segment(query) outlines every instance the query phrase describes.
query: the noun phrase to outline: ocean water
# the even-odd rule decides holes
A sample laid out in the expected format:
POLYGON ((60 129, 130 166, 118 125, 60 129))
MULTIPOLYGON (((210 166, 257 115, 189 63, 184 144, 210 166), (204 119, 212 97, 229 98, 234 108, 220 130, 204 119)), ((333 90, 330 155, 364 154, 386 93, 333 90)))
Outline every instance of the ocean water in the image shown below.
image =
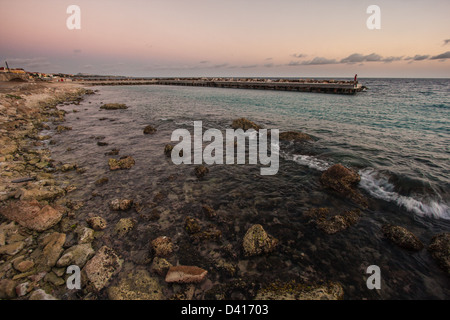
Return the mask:
MULTIPOLYGON (((87 97, 81 106, 65 106, 67 122, 74 130, 54 137, 55 143, 51 148, 54 158, 64 163, 75 162, 88 169, 87 174, 68 177, 72 183, 85 186, 71 193, 72 199, 86 202, 78 216, 80 220, 94 213, 106 217, 112 228, 120 217, 108 209, 109 200, 119 197, 130 197, 145 204, 144 208, 159 210, 161 217, 157 222, 149 222, 140 215, 135 215, 139 222, 127 240, 106 236, 98 241, 116 248, 126 259, 137 265, 143 264, 134 257, 148 251, 148 240, 160 235, 170 236, 179 247, 173 263, 198 265, 209 269, 212 288, 239 277, 258 279, 263 283, 278 280, 337 281, 343 284, 347 299, 432 298, 446 299, 450 297, 448 276, 439 268, 426 249, 416 253, 407 252, 385 240, 380 227, 386 223, 401 225, 415 233, 427 247, 433 235, 450 231, 450 79, 359 79, 369 90, 353 96, 271 91, 161 86, 132 86, 96 87, 98 94, 87 97), (211 128, 222 130, 229 128, 233 119, 245 117, 269 129, 302 131, 314 137, 310 142, 280 144, 280 167, 277 176, 260 176, 260 165, 212 165, 206 178, 200 182, 192 173, 194 165, 175 166, 163 153, 165 144, 170 143, 171 133, 179 127, 193 132, 193 121, 202 121, 204 130, 211 128), (337 162, 355 169, 361 175, 360 190, 369 200, 369 207, 363 210, 359 223, 337 234, 327 235, 309 223, 303 214, 310 208, 331 207, 336 213, 356 208, 355 204, 323 189, 319 181, 322 172, 337 162), (245 231, 254 223, 261 223, 266 230, 280 240, 281 245, 276 255, 249 259, 242 256, 239 248, 245 231), (201 204, 207 204, 215 209, 219 217, 212 223, 223 233, 220 243, 193 244, 184 230, 184 217, 193 216, 205 221, 201 213, 201 204), (239 270, 238 276, 224 275, 214 267, 210 253, 229 243, 238 253, 233 259, 239 270), (132 155, 137 163, 130 171, 109 172, 104 153, 113 148, 120 148, 120 155, 132 155), (372 264, 379 265, 382 271, 382 290, 367 290, 365 269, 372 264), (127 103, 129 110, 103 111, 98 106, 109 102, 127 103), (143 135, 142 130, 149 123, 157 128, 156 135, 143 135), (105 175, 110 182, 99 190, 93 182, 105 175), (110 144, 106 147, 97 146, 98 139, 110 144), (157 194, 163 194, 164 201, 155 201, 157 194)), ((233 291, 228 298, 249 298, 251 293, 233 291)), ((197 298, 208 297, 206 288, 197 298)))

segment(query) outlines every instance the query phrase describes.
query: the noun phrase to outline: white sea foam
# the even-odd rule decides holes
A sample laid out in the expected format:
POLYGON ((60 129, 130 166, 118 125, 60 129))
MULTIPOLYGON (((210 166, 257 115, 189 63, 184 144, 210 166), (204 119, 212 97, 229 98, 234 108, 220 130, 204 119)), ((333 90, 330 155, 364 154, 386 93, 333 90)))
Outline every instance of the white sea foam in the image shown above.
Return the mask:
POLYGON ((316 170, 323 171, 327 170, 330 166, 331 165, 327 162, 323 160, 316 158, 312 156, 304 155, 293 155, 292 160, 302 165, 308 166, 308 167, 316 170))
POLYGON ((436 218, 440 218, 450 220, 450 208, 447 204, 438 202, 434 200, 419 200, 412 197, 401 195, 394 191, 394 186, 389 182, 387 177, 373 169, 368 168, 358 171, 361 177, 360 186, 376 198, 395 203, 409 211, 419 215, 431 216, 436 218))
MULTIPOLYGON (((435 200, 419 200, 409 196, 403 196, 394 191, 395 189, 393 184, 389 182, 389 178, 374 169, 370 168, 367 168, 359 171, 361 178, 359 186, 367 191, 372 196, 376 198, 395 203, 410 212, 423 216, 431 216, 435 218, 440 218, 450 220, 450 206, 445 203, 439 202, 435 200)), ((291 160, 297 163, 319 171, 326 171, 332 164, 316 157, 305 155, 295 155, 291 156, 283 155, 287 160, 291 160)))

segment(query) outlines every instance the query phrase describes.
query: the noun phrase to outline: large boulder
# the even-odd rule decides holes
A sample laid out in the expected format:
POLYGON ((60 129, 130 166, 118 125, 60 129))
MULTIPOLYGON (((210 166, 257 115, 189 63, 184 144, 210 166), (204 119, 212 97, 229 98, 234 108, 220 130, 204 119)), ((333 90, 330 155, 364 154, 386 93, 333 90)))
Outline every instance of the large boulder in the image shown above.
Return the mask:
POLYGON ((432 238, 431 243, 428 249, 432 256, 438 263, 443 270, 450 274, 450 233, 444 233, 437 235, 432 238))
POLYGON ((385 237, 400 247, 409 250, 413 251, 417 251, 421 250, 425 247, 420 240, 411 232, 403 227, 387 224, 382 227, 382 230, 385 237))
POLYGON ((52 207, 48 205, 44 206, 39 204, 35 199, 31 201, 22 201, 10 202, 7 206, 0 209, 0 213, 6 218, 14 221, 27 228, 41 232, 46 230, 54 226, 61 220, 63 213, 62 207, 52 207))
POLYGON ((361 179, 359 174, 352 170, 347 168, 340 164, 336 164, 331 167, 325 171, 322 175, 320 179, 321 182, 325 187, 333 190, 339 194, 354 201, 354 202, 363 206, 367 208, 367 201, 364 196, 359 193, 356 188, 361 179))
POLYGON ((256 224, 249 228, 246 233, 243 240, 243 248, 245 256, 253 256, 272 252, 278 244, 278 240, 268 234, 260 224, 256 224))

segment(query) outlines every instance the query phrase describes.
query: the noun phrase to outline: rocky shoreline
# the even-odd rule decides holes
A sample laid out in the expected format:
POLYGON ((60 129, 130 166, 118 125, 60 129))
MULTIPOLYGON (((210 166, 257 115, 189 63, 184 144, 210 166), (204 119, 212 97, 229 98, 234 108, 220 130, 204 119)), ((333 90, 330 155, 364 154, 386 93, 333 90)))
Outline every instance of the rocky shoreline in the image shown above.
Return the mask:
MULTIPOLYGON (((269 299, 343 299, 344 291, 340 284, 333 282, 316 284, 292 281, 257 284, 253 279, 245 280, 238 277, 237 251, 247 258, 271 254, 281 242, 268 233, 261 224, 253 224, 245 233, 238 249, 224 245, 211 253, 215 260, 214 270, 194 265, 178 265, 174 256, 177 251, 188 256, 170 236, 162 235, 149 239, 149 250, 141 260, 137 269, 130 268, 126 257, 109 246, 99 241, 108 229, 113 231, 109 236, 121 241, 143 220, 135 217, 121 217, 112 229, 101 215, 91 216, 80 223, 76 212, 83 207, 83 202, 72 201, 68 195, 79 187, 55 173, 69 173, 83 176, 87 170, 75 163, 61 163, 52 158, 47 145, 54 143, 51 134, 70 134, 72 127, 64 126, 65 112, 57 107, 64 105, 79 105, 85 95, 96 94, 91 90, 69 84, 27 84, 0 86, 0 253, 0 299, 38 300, 43 299, 190 299, 198 297, 209 299, 224 299, 236 298, 235 291, 246 291, 244 298, 269 299), (74 264, 81 269, 81 289, 67 289, 66 284, 71 275, 66 269, 74 264), (210 271, 231 275, 234 280, 215 286, 208 278, 210 271), (201 295, 194 294, 197 288, 201 295)), ((354 202, 356 207, 363 209, 368 206, 367 198, 356 189, 360 178, 356 172, 341 165, 335 165, 322 174, 320 181, 324 188, 354 202)), ((358 223, 361 213, 358 209, 337 214, 328 208, 320 208, 304 213, 316 227, 327 234, 340 232, 358 223)), ((214 209, 207 205, 202 205, 203 222, 194 216, 186 216, 183 229, 193 244, 221 240, 222 232, 211 222, 219 219, 214 209)), ((404 228, 390 225, 383 228, 386 238, 404 249, 417 251, 425 248, 420 240, 404 228)), ((444 270, 449 270, 449 234, 435 237, 429 251, 444 270)), ((117 198, 107 202, 112 212, 142 211, 141 203, 135 199, 117 198)), ((128 170, 136 164, 132 156, 123 156, 118 159, 112 158, 106 161, 111 171, 128 170)), ((290 132, 280 135, 280 139, 301 141, 311 139, 306 134, 290 132)), ((243 117, 232 122, 232 128, 261 128, 243 117)), ((193 172, 200 182, 210 172, 207 166, 197 166, 193 172)), ((112 102, 101 106, 105 110, 126 110, 126 106, 112 102)), ((156 221, 160 218, 157 208, 153 208, 147 220, 156 221)), ((159 193, 152 199, 155 205, 165 199, 166 195, 159 193)), ((172 150, 168 144, 158 157, 163 157, 172 150)), ((98 186, 108 183, 108 178, 101 178, 94 183, 98 186)), ((150 126, 145 128, 144 134, 152 134, 157 130, 150 126)), ((111 151, 111 157, 119 153, 111 151)))

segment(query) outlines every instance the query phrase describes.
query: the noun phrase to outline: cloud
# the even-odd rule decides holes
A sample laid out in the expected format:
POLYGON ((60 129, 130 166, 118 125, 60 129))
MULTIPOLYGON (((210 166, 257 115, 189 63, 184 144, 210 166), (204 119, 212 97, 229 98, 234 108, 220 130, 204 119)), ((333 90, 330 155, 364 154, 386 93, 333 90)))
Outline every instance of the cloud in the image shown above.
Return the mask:
POLYGON ((254 65, 244 65, 240 67, 242 68, 255 68, 259 65, 255 64, 252 64, 254 65))
POLYGON ((403 57, 397 57, 393 56, 387 57, 382 57, 381 55, 374 53, 372 53, 368 55, 363 55, 358 53, 354 53, 343 59, 341 59, 340 63, 344 63, 351 64, 367 62, 381 62, 390 63, 390 62, 402 60, 403 57))
POLYGON ((433 60, 441 60, 450 59, 450 51, 448 51, 439 55, 434 56, 429 59, 433 60))
POLYGON ((206 60, 201 61, 199 63, 201 64, 205 64, 210 62, 206 60))
POLYGON ((299 54, 292 54, 291 56, 295 57, 296 58, 302 58, 306 57, 306 55, 301 53, 297 53, 299 54))
MULTIPOLYGON (((329 59, 322 57, 316 57, 313 59, 308 61, 304 61, 299 65, 322 65, 335 64, 340 63, 335 59, 329 59)), ((291 63, 287 65, 294 66, 299 64, 291 63)))
POLYGON ((422 61, 427 59, 431 56, 429 55, 416 55, 413 57, 408 57, 403 60, 419 61, 422 61))
POLYGON ((221 68, 226 67, 230 64, 226 63, 221 63, 223 64, 219 64, 212 66, 215 68, 221 68))
POLYGON ((444 46, 450 43, 450 39, 445 39, 444 42, 443 46, 444 46))

